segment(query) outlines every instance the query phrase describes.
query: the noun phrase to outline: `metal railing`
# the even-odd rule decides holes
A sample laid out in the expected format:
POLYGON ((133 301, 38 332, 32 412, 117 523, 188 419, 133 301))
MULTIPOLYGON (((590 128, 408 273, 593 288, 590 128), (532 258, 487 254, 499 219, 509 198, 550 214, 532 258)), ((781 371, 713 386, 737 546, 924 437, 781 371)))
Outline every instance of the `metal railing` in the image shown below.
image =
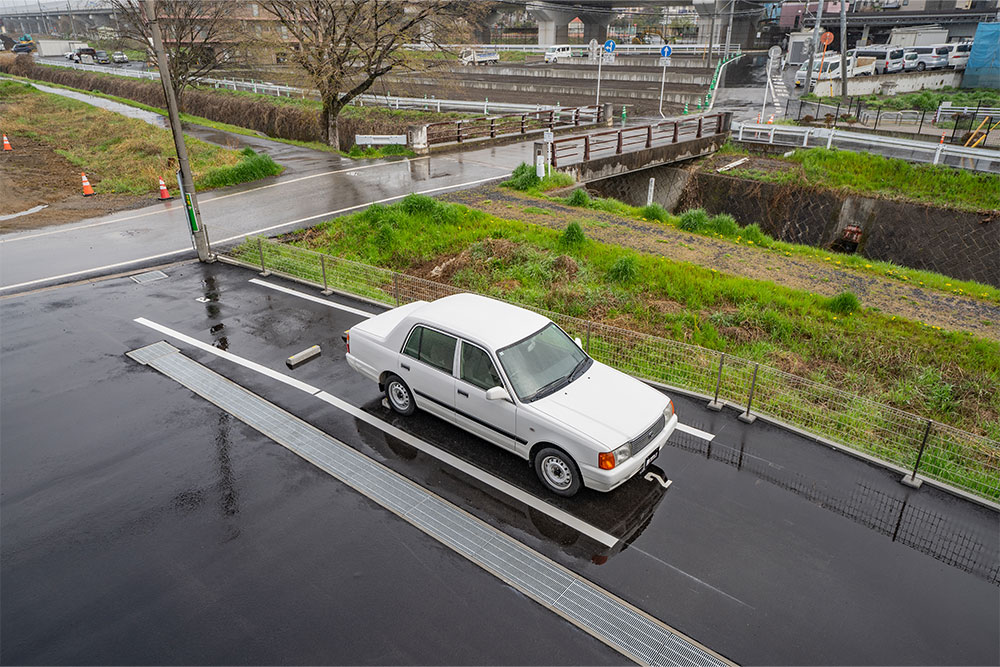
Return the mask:
POLYGON ((428 145, 467 141, 516 134, 525 134, 532 131, 593 125, 601 122, 603 115, 601 107, 591 105, 567 109, 557 108, 523 113, 444 121, 426 124, 428 145))
MULTIPOLYGON (((467 48, 488 49, 499 51, 534 53, 543 53, 550 47, 533 44, 449 44, 435 45, 414 43, 416 44, 404 44, 405 48, 413 50, 436 50, 440 48, 454 50, 467 48)), ((659 56, 662 45, 642 44, 627 44, 621 43, 616 46, 616 53, 651 55, 659 56)), ((708 49, 708 43, 670 43, 672 53, 676 55, 703 55, 708 49)), ((725 53, 725 44, 713 43, 712 48, 712 53, 721 55, 725 53)), ((730 45, 729 53, 741 53, 741 47, 737 45, 730 45)), ((573 49, 588 50, 588 44, 572 44, 573 49)))
POLYGON ((685 139, 696 139, 706 135, 720 134, 728 130, 724 123, 725 113, 717 113, 708 115, 687 117, 675 120, 668 120, 646 125, 628 127, 555 139, 552 143, 551 165, 555 167, 572 163, 583 162, 595 158, 647 149, 652 147, 673 144, 685 139))
POLYGON ((937 164, 981 172, 1000 173, 1000 151, 978 148, 969 148, 939 143, 909 140, 866 133, 852 132, 834 128, 823 128, 734 122, 732 127, 736 141, 792 146, 838 148, 862 152, 871 152, 912 162, 937 164))
MULTIPOLYGON (((993 503, 1000 501, 1000 443, 746 359, 676 341, 528 306, 558 324, 572 336, 580 338, 589 355, 630 375, 710 400, 713 404, 735 406, 745 419, 757 416, 811 435, 824 441, 877 459, 911 476, 917 475, 993 503)), ((329 293, 335 291, 390 307, 418 300, 431 300, 463 291, 456 287, 258 237, 247 240, 219 255, 226 261, 311 284, 329 293)))

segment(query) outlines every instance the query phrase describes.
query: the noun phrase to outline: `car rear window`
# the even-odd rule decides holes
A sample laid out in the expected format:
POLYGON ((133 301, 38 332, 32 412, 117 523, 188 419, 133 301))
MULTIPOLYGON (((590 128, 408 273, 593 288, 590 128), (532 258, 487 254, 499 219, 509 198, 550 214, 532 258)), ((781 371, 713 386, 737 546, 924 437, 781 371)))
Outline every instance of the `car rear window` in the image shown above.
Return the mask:
POLYGON ((904 56, 904 52, 901 48, 890 52, 889 54, 889 58, 894 59, 900 59, 904 56))
POLYGON ((962 53, 967 53, 971 52, 972 45, 968 44, 961 44, 956 47, 956 51, 962 53))

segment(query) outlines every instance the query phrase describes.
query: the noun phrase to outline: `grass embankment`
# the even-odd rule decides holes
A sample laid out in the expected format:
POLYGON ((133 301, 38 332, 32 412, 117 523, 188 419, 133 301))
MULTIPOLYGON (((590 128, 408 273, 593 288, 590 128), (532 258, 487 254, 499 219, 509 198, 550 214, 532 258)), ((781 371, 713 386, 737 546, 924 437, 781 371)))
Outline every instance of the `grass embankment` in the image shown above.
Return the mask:
MULTIPOLYGON (((172 172, 167 160, 176 156, 170 132, 72 99, 40 92, 25 83, 1 81, 0 98, 4 103, 4 131, 9 134, 19 134, 42 142, 87 174, 97 193, 143 194, 158 189, 158 179, 172 172)), ((197 189, 206 189, 250 181, 281 173, 283 168, 266 155, 257 154, 247 148, 241 152, 226 149, 186 136, 186 144, 197 189)))
MULTIPOLYGON (((857 193, 931 204, 969 211, 995 212, 1000 210, 1000 175, 967 171, 938 165, 912 164, 903 160, 866 153, 811 148, 804 150, 796 150, 791 156, 777 158, 789 164, 788 170, 766 172, 738 167, 728 171, 730 175, 762 181, 809 187, 821 187, 839 189, 857 193)), ((729 146, 724 151, 733 154, 748 155, 747 151, 729 146)))
MULTIPOLYGON (((644 254, 587 239, 581 227, 573 224, 564 232, 493 217, 477 210, 413 195, 393 206, 376 205, 359 214, 337 218, 286 239, 295 244, 369 264, 428 277, 433 267, 441 267, 438 278, 464 289, 694 344, 750 359, 994 438, 1000 437, 1000 345, 965 334, 940 331, 859 307, 849 295, 827 298, 765 282, 720 274, 711 269, 644 254)), ((256 261, 256 246, 249 247, 250 261, 256 261)))
MULTIPOLYGON (((849 98, 856 104, 859 98, 865 107, 875 109, 936 111, 943 102, 950 101, 953 106, 967 106, 1000 107, 1000 89, 964 89, 944 88, 940 90, 929 90, 885 96, 875 94, 849 98)), ((832 102, 835 103, 842 98, 837 97, 821 98, 812 93, 802 95, 803 100, 832 102)))
MULTIPOLYGON (((642 207, 631 206, 613 198, 590 197, 584 189, 578 189, 558 201, 572 206, 610 213, 618 216, 669 225, 687 232, 726 239, 736 244, 760 248, 787 256, 803 257, 830 264, 839 268, 847 268, 942 292, 981 299, 1000 304, 1000 289, 977 282, 956 279, 937 273, 908 268, 889 262, 868 259, 857 255, 838 253, 826 249, 775 240, 754 224, 741 227, 732 216, 724 214, 711 216, 701 209, 689 210, 680 215, 672 215, 658 204, 642 207)), ((504 185, 531 195, 545 197, 545 191, 572 185, 573 178, 560 172, 554 172, 539 180, 530 165, 521 164, 504 185)))

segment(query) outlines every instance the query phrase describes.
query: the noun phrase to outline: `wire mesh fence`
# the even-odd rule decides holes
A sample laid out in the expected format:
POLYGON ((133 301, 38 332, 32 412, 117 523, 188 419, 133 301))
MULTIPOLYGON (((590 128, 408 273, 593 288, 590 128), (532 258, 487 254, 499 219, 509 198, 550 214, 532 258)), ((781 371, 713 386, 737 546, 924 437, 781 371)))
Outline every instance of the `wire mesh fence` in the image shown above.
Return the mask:
MULTIPOLYGON (((877 402, 758 363, 705 348, 524 305, 552 320, 580 342, 593 358, 633 376, 695 394, 739 408, 746 416, 758 415, 875 457, 909 472, 994 501, 1000 500, 1000 442, 911 414, 877 402)), ((428 301, 466 290, 452 286, 258 237, 225 250, 224 259, 311 284, 326 290, 339 292, 392 307, 419 300, 428 301)))

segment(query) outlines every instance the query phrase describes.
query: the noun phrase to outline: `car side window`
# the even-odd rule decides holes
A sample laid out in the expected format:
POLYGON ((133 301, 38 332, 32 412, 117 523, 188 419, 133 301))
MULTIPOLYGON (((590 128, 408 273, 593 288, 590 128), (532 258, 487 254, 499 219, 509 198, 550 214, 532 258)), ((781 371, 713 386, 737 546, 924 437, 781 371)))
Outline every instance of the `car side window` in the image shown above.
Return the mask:
POLYGON ((454 356, 457 343, 456 338, 422 326, 417 326, 411 333, 404 346, 403 353, 417 359, 449 374, 453 372, 454 356))
POLYGON ((494 365, 488 354, 480 348, 463 342, 461 357, 460 378, 465 381, 484 390, 503 385, 494 365))

